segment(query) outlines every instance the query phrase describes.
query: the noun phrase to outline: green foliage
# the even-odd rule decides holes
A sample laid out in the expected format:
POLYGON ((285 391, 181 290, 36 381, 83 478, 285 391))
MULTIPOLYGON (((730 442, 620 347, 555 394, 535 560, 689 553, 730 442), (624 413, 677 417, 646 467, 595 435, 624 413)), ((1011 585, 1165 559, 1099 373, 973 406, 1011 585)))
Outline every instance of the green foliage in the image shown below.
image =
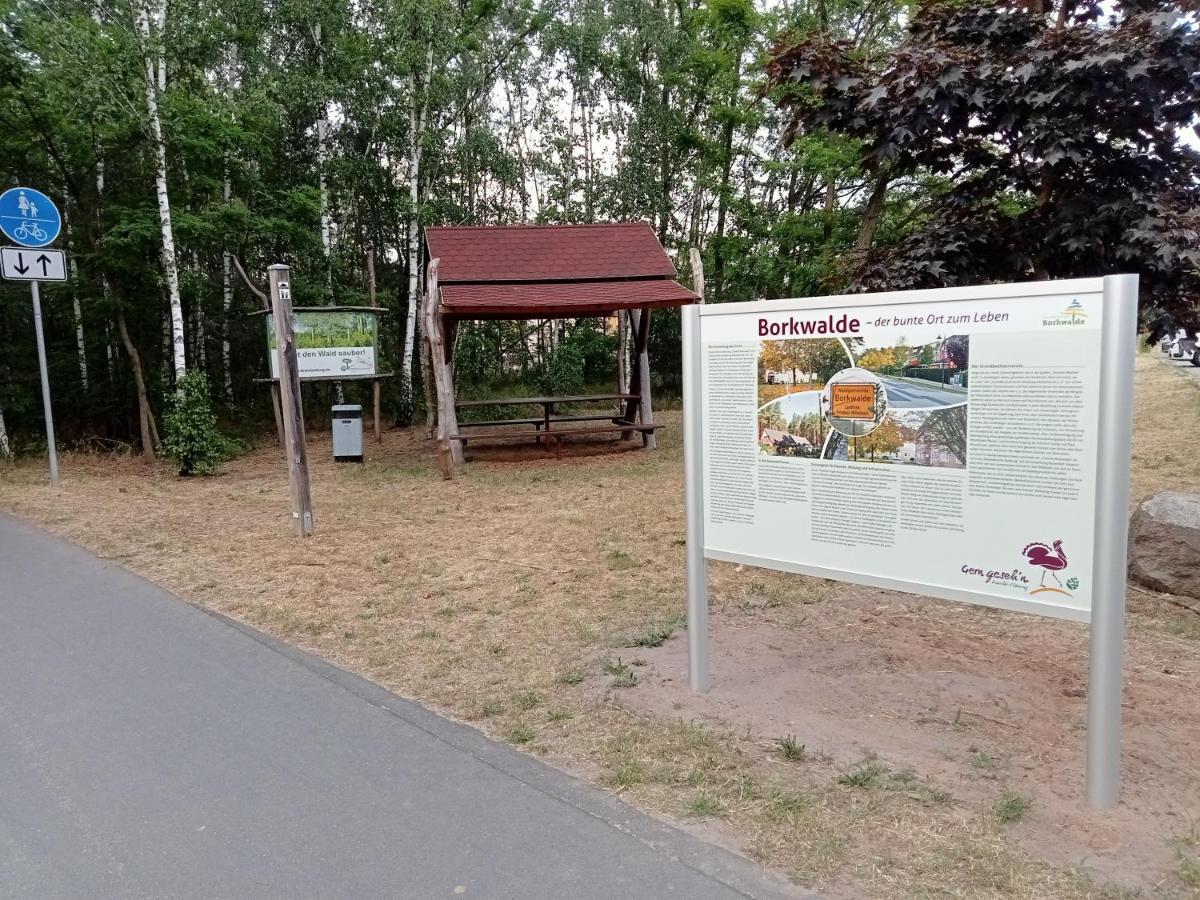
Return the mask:
POLYGON ((1179 130, 1194 123, 1200 112, 1195 73, 1200 65, 1200 35, 1177 0, 1154 0, 1107 9, 1095 0, 1048 7, 977 2, 921 4, 911 18, 904 41, 872 60, 827 27, 775 52, 767 67, 769 93, 787 116, 785 140, 835 133, 861 145, 860 161, 878 205, 864 218, 859 237, 890 232, 888 244, 871 251, 869 239, 846 259, 846 274, 859 289, 929 287, 992 281, 1091 276, 1121 271, 1138 271, 1142 300, 1156 309, 1148 318, 1172 317, 1182 323, 1200 323, 1200 253, 1194 241, 1200 222, 1200 156, 1180 146, 1179 130), (885 208, 889 195, 909 210, 907 230, 892 230, 885 208), (915 195, 907 185, 914 179, 926 189, 915 195))
POLYGON ((994 807, 994 814, 998 821, 1006 825, 1020 821, 1030 809, 1032 805, 1032 799, 1012 791, 1005 791, 998 799, 994 807))
POLYGON ((584 373, 584 356, 580 347, 569 341, 563 341, 550 352, 539 378, 539 388, 549 395, 568 396, 581 394, 585 388, 584 373))
POLYGON ((783 758, 794 761, 804 761, 807 757, 807 753, 805 745, 798 742, 792 734, 776 740, 776 745, 779 752, 783 758))
POLYGON ((878 785, 884 772, 881 767, 874 763, 866 763, 838 776, 837 783, 843 786, 861 789, 867 789, 878 785))
POLYGON ((217 427, 217 419, 212 407, 207 379, 202 372, 192 371, 183 376, 178 382, 176 391, 168 398, 166 413, 163 418, 163 451, 179 465, 179 474, 184 476, 213 474, 220 462, 233 450, 231 444, 222 436, 217 427))

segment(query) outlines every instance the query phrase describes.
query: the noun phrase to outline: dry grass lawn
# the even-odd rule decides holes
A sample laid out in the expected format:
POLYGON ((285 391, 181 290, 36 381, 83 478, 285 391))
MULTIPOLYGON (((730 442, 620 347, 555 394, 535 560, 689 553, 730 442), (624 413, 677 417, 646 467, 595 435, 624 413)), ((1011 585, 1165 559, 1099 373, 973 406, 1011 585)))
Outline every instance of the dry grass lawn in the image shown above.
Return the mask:
MULTIPOLYGON (((1200 893, 1200 861, 1197 794, 1196 744, 1163 748, 1159 769, 1178 771, 1179 818, 1112 819, 1123 828, 1144 828, 1154 849, 1131 851, 1093 835, 1090 854, 1057 853, 1055 831, 1084 821, 1076 784, 1030 786, 1009 774, 1018 766, 983 743, 960 770, 905 758, 896 722, 915 728, 904 705, 871 707, 880 731, 868 724, 854 746, 813 745, 803 710, 791 710, 795 738, 690 708, 698 700, 662 689, 681 642, 684 531, 678 413, 667 412, 657 454, 576 447, 559 463, 530 448, 483 451, 449 483, 439 478, 428 443, 416 431, 387 433, 362 466, 333 464, 327 434, 311 436, 315 535, 302 543, 290 530, 284 465, 272 445, 227 464, 217 477, 184 480, 124 457, 65 456, 61 495, 48 489, 40 459, 0 468, 0 504, 171 589, 186 599, 245 621, 532 752, 836 897, 1186 897, 1200 893)), ((962 636, 1002 634, 1028 643, 1009 649, 1018 657, 1049 633, 1059 642, 1081 642, 1079 627, 850 587, 813 579, 713 564, 714 639, 778 654, 813 635, 850 670, 895 627, 896 608, 920 617, 921 634, 944 634, 949 668, 973 671, 994 648, 962 636)), ((1200 455, 1185 435, 1200 423, 1200 390, 1147 356, 1139 361, 1134 496, 1169 487, 1200 490, 1200 455)), ((1170 692, 1196 722, 1200 616, 1131 590, 1131 634, 1137 642, 1131 688, 1170 692), (1177 674, 1152 680, 1154 665, 1177 674)), ((1019 711, 991 712, 1000 736, 1024 725, 1019 711)), ((957 720, 938 725, 957 741, 968 726, 957 720)), ((1158 728, 1155 717, 1131 727, 1158 728)))

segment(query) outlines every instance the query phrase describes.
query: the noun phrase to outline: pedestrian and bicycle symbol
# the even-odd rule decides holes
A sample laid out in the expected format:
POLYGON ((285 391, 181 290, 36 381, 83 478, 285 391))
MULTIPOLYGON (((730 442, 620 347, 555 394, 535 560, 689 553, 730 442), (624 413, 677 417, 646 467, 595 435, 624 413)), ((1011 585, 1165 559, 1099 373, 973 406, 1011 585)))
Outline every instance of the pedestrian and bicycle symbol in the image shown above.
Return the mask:
POLYGON ((59 235, 61 228, 61 217, 54 203, 44 193, 27 187, 13 187, 0 194, 0 231, 16 243, 29 247, 43 247, 53 242, 59 235))

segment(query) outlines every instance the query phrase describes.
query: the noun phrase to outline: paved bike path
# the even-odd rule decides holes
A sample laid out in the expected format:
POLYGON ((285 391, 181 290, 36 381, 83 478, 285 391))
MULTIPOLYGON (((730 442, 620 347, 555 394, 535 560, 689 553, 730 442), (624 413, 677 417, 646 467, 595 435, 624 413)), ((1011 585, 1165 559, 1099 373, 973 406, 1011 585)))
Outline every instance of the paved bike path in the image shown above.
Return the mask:
POLYGON ((540 762, 248 628, 193 607, 131 573, 10 517, 0 515, 0 897, 409 898, 719 898, 800 896, 745 860, 677 831, 540 762))

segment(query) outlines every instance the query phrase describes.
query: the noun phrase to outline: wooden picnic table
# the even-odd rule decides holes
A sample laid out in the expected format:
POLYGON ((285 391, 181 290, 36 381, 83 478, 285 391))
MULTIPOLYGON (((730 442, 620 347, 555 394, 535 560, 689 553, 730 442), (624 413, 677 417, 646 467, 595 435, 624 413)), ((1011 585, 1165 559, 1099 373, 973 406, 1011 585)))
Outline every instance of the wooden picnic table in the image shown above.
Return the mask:
MULTIPOLYGON (((563 404, 594 403, 608 401, 625 403, 628 411, 641 397, 630 392, 561 396, 515 397, 478 400, 455 401, 456 408, 523 406, 541 406, 541 416, 521 418, 459 422, 460 433, 449 436, 451 440, 466 445, 468 436, 461 431, 468 428, 520 425, 533 425, 535 442, 550 446, 552 439, 557 455, 561 455, 561 440, 562 436, 621 431, 624 438, 633 432, 652 433, 656 426, 648 423, 636 423, 628 412, 612 411, 570 415, 556 415, 556 408, 563 404), (581 429, 577 427, 553 428, 554 423, 574 423, 608 421, 609 427, 581 429)), ((523 432, 493 432, 486 436, 513 439, 523 432)))
POLYGON ((563 396, 545 396, 456 401, 456 407, 463 408, 494 406, 542 406, 542 415, 536 418, 503 419, 460 423, 460 428, 509 425, 534 425, 536 430, 550 431, 552 422, 568 422, 613 420, 622 419, 621 415, 616 413, 569 416, 556 416, 556 407, 565 404, 628 401, 638 399, 638 395, 623 393, 563 396))

